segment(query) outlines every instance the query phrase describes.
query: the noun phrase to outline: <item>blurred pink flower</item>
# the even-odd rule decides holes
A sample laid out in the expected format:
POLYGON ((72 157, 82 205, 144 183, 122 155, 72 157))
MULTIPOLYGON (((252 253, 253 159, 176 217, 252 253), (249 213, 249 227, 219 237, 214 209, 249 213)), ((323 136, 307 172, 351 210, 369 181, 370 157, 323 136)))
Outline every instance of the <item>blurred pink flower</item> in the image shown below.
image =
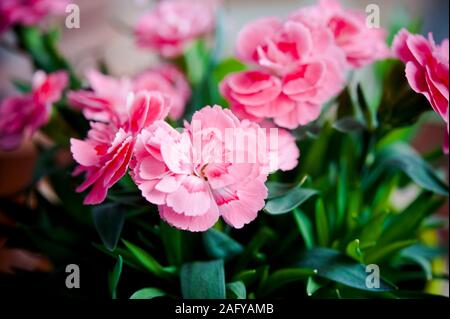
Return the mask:
POLYGON ((129 78, 123 77, 118 79, 110 76, 104 75, 95 70, 88 71, 86 75, 92 90, 86 90, 72 91, 68 93, 69 103, 74 107, 81 110, 86 118, 90 120, 105 122, 112 122, 119 126, 128 119, 126 107, 126 100, 130 92, 149 91, 157 91, 165 94, 170 97, 170 117, 175 120, 179 119, 183 113, 191 92, 188 82, 182 73, 173 65, 165 64, 145 71, 133 78, 129 78))
POLYGON ((146 90, 153 91, 151 90, 159 91, 166 94, 171 97, 171 109, 169 115, 171 119, 176 120, 180 119, 184 112, 186 104, 191 94, 191 90, 188 82, 183 73, 179 69, 172 65, 168 64, 164 64, 156 68, 145 71, 133 79, 133 87, 135 91, 146 90))
POLYGON ((37 71, 33 77, 32 86, 32 93, 8 97, 1 102, 0 107, 0 149, 9 150, 19 147, 24 137, 28 137, 35 133, 39 128, 47 123, 49 119, 52 104, 60 99, 62 92, 67 85, 68 77, 64 71, 61 71, 47 75, 42 71, 37 71))
POLYGON ((362 67, 371 63, 377 60, 387 58, 390 54, 386 41, 386 31, 382 28, 371 27, 366 24, 366 16, 364 12, 356 10, 346 9, 342 7, 338 0, 321 0, 318 5, 303 8, 293 13, 289 18, 293 21, 299 21, 308 24, 321 24, 326 26, 331 32, 337 45, 342 49, 346 56, 348 63, 354 68, 362 67))
POLYGON ((448 153, 449 112, 449 42, 447 38, 439 45, 436 44, 430 32, 428 39, 420 35, 413 35, 403 28, 396 36, 393 41, 392 50, 397 57, 406 64, 406 77, 411 87, 415 92, 423 94, 427 98, 435 112, 440 115, 447 125, 446 137, 444 143, 444 150, 448 153))
POLYGON ((64 14, 66 6, 71 2, 68 0, 2 0, 0 3, 0 33, 13 26, 19 24, 30 26, 38 23, 48 15, 53 14, 58 14, 56 15, 64 14))
POLYGON ((174 57, 180 55, 183 51, 187 43, 197 38, 210 32, 214 27, 214 18, 216 3, 214 0, 162 0, 149 12, 141 17, 135 28, 135 33, 138 45, 144 48, 150 48, 154 50, 164 57, 174 57))
MULTIPOLYGON (((256 143, 256 132, 261 129, 257 124, 246 121, 239 121, 231 111, 215 106, 204 108, 194 114, 191 123, 187 124, 184 132, 179 132, 164 122, 158 122, 149 128, 142 131, 136 142, 135 155, 131 165, 133 178, 146 200, 158 205, 160 216, 172 226, 189 231, 204 231, 212 227, 221 216, 228 224, 236 228, 240 228, 255 219, 259 210, 264 207, 264 201, 267 196, 267 190, 264 184, 268 173, 268 163, 256 156, 255 161, 237 161, 237 154, 246 158, 256 154, 245 144, 230 148, 224 138, 227 130, 243 130, 247 138, 256 143)), ((267 150, 264 148, 257 151, 267 155, 267 150)))
MULTIPOLYGON (((91 129, 86 140, 71 139, 71 151, 74 159, 80 165, 75 169, 74 176, 82 173, 86 173, 86 180, 77 188, 77 192, 81 192, 92 186, 84 201, 85 204, 100 204, 106 197, 108 189, 114 185, 126 172, 133 152, 136 136, 143 129, 149 126, 154 122, 165 118, 169 112, 168 101, 167 97, 157 92, 152 92, 142 91, 135 94, 131 93, 128 99, 128 105, 123 109, 127 111, 126 120, 118 122, 114 121, 108 123, 96 122, 91 122, 91 129)), ((118 114, 112 118, 119 118, 118 114)))

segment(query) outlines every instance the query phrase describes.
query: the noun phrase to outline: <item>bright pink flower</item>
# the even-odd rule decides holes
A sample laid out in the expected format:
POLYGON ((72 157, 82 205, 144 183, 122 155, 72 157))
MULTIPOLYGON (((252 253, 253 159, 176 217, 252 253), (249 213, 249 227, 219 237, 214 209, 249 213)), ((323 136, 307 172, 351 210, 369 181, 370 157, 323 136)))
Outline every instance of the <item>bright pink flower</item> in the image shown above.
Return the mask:
POLYGON ((23 139, 30 136, 48 122, 52 104, 60 99, 62 92, 66 86, 68 81, 68 77, 66 73, 62 71, 47 75, 43 71, 39 71, 34 74, 32 85, 32 92, 24 95, 9 97, 2 101, 0 108, 0 149, 10 150, 18 147, 23 139))
POLYGON ((300 21, 306 23, 316 23, 324 25, 332 32, 336 43, 345 53, 348 62, 352 67, 357 68, 364 66, 371 63, 376 60, 383 59, 389 56, 389 50, 386 43, 386 33, 384 29, 380 28, 370 28, 366 23, 366 15, 360 11, 343 8, 337 0, 321 0, 318 5, 303 8, 291 15, 290 19, 294 21, 300 21))
POLYGON ((320 115, 322 103, 331 97, 330 93, 336 94, 340 87, 341 79, 338 73, 333 73, 330 65, 329 72, 325 72, 326 65, 320 63, 311 63, 311 64, 298 67, 298 71, 287 75, 282 79, 262 71, 247 71, 231 74, 224 79, 220 86, 222 94, 230 103, 233 110, 250 115, 244 117, 250 120, 269 118, 273 118, 276 124, 284 128, 294 129, 300 125, 305 125, 314 120, 320 115))
POLYGON ((30 25, 35 25, 48 15, 53 14, 59 15, 64 13, 66 6, 71 2, 67 0, 2 0, 0 3, 0 33, 12 26, 17 24, 30 25))
POLYGON ((215 1, 209 0, 163 0, 156 5, 153 9, 141 18, 135 28, 135 33, 138 45, 145 48, 151 48, 160 54, 165 57, 174 57, 180 55, 183 51, 187 43, 197 38, 210 32, 214 26, 214 21, 215 1))
POLYGON ((86 173, 86 180, 76 189, 79 193, 91 187, 91 189, 84 201, 85 204, 99 204, 106 198, 107 190, 115 184, 126 172, 133 153, 136 136, 140 133, 141 130, 149 126, 156 121, 163 120, 169 112, 168 101, 167 97, 157 92, 151 92, 143 91, 136 94, 130 93, 128 100, 128 105, 124 108, 127 112, 126 121, 122 121, 118 123, 114 121, 107 123, 95 122, 91 123, 91 129, 86 140, 71 139, 71 151, 74 158, 79 165, 73 174, 86 173))
POLYGON ((396 56, 406 64, 406 76, 411 87, 415 92, 423 94, 428 100, 436 113, 440 115, 447 125, 447 133, 449 122, 449 43, 447 38, 438 46, 433 39, 432 34, 430 34, 428 40, 424 36, 410 34, 407 30, 403 29, 395 37, 392 48, 396 56))
POLYGON ((267 148, 255 150, 248 147, 251 142, 257 142, 260 127, 247 121, 239 121, 229 110, 225 110, 218 106, 204 108, 194 114, 191 124, 187 124, 184 132, 179 132, 164 122, 159 122, 147 129, 142 131, 137 140, 135 150, 135 156, 131 166, 133 178, 145 198, 152 203, 158 205, 160 216, 171 225, 181 229, 193 231, 204 231, 212 227, 221 216, 227 223, 236 228, 240 228, 255 219, 258 213, 264 206, 264 201, 267 196, 267 190, 264 184, 268 173, 267 148), (227 142, 228 130, 233 139, 235 131, 244 132, 248 143, 227 142))
POLYGON ((133 79, 133 86, 135 91, 145 90, 154 91, 152 90, 159 91, 166 94, 171 97, 171 109, 169 115, 171 119, 178 120, 183 115, 186 104, 191 94, 191 89, 183 73, 175 67, 169 64, 165 64, 156 68, 145 71, 133 79))

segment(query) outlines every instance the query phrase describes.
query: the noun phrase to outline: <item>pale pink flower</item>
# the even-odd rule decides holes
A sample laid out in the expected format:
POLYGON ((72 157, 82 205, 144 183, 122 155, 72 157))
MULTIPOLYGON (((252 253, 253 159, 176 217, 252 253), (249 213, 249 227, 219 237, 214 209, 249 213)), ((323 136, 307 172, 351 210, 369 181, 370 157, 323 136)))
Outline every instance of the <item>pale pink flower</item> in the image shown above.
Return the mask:
POLYGON ((0 148, 7 150, 11 150, 20 146, 23 138, 32 136, 39 128, 47 123, 49 119, 52 104, 56 102, 61 98, 62 92, 66 86, 68 81, 68 75, 63 71, 61 71, 47 75, 42 71, 37 71, 33 77, 32 86, 32 93, 8 97, 0 103, 0 148))
MULTIPOLYGON (((267 190, 264 184, 268 173, 267 161, 259 161, 259 157, 254 161, 236 161, 238 154, 246 158, 254 155, 255 151, 248 148, 248 144, 240 144, 234 147, 224 140, 227 130, 243 130, 249 140, 257 140, 256 132, 260 129, 258 125, 245 121, 239 121, 229 110, 225 110, 218 106, 204 108, 194 114, 191 124, 187 124, 185 130, 181 132, 174 129, 164 122, 158 122, 149 128, 142 131, 136 142, 135 155, 131 165, 133 178, 145 198, 150 202, 158 205, 160 216, 172 226, 189 231, 204 231, 212 227, 221 216, 228 224, 236 228, 240 228, 255 219, 258 213, 264 206, 264 201, 267 196, 267 190)), ((267 154, 267 150, 263 148, 255 152, 267 154)))
POLYGON ((98 204, 104 201, 106 197, 108 189, 112 187, 126 172, 133 153, 136 136, 138 135, 141 130, 149 126, 156 121, 165 119, 169 111, 168 102, 167 97, 157 92, 152 92, 142 91, 134 95, 132 92, 128 99, 128 104, 124 108, 127 112, 126 120, 118 122, 113 121, 108 123, 96 122, 91 123, 91 129, 88 133, 88 137, 84 140, 71 138, 71 151, 75 160, 79 165, 74 173, 75 175, 86 172, 86 180, 76 189, 79 193, 91 187, 89 192, 84 201, 85 204, 98 204))
POLYGON ((158 91, 166 94, 171 97, 171 109, 169 115, 171 119, 176 120, 180 119, 184 112, 186 104, 191 94, 191 90, 188 81, 182 72, 177 68, 169 64, 165 64, 143 72, 133 79, 133 87, 134 91, 146 90, 153 91, 158 91))
POLYGON ((369 64, 377 60, 383 59, 389 56, 389 50, 386 43, 386 32, 383 28, 369 27, 366 23, 366 16, 364 12, 356 10, 346 9, 342 7, 338 0, 321 0, 318 5, 303 8, 297 11, 290 16, 291 21, 299 21, 309 24, 321 24, 326 26, 332 33, 336 43, 345 53, 348 63, 354 68, 358 68, 369 64))
POLYGON ((67 0, 2 0, 0 3, 0 33, 5 30, 17 24, 30 26, 38 23, 47 16, 51 14, 59 15, 64 14, 66 6, 71 2, 67 0))
POLYGON ((449 42, 447 38, 439 45, 435 43, 431 33, 428 39, 420 35, 414 35, 403 29, 398 33, 394 39, 392 47, 394 54, 402 61, 406 64, 406 77, 411 87, 415 92, 423 94, 427 98, 435 112, 444 120, 447 125, 447 131, 446 144, 444 148, 448 152, 449 111, 449 42))
POLYGON ((150 48, 154 50, 164 57, 174 57, 181 54, 189 42, 210 32, 214 27, 214 14, 216 3, 212 0, 162 0, 152 10, 140 18, 135 28, 135 33, 138 45, 144 48, 150 48))

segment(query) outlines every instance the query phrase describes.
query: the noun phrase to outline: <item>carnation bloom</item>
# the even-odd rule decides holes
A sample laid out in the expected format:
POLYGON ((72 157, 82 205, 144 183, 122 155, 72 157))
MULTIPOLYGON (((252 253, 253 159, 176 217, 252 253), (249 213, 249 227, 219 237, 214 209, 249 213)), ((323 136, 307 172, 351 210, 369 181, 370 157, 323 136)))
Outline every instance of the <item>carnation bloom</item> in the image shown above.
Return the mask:
POLYGON ((75 160, 79 165, 73 174, 86 173, 86 179, 77 189, 78 193, 92 187, 84 201, 85 204, 99 204, 106 198, 107 190, 115 184, 126 172, 133 153, 136 136, 144 128, 150 126, 153 122, 164 119, 169 111, 169 102, 167 97, 158 92, 141 91, 136 94, 130 93, 127 103, 122 112, 125 116, 115 115, 111 118, 120 120, 107 123, 97 122, 92 122, 88 137, 84 140, 71 138, 71 151, 75 160))
POLYGON ((6 150, 10 150, 18 147, 23 139, 30 136, 48 122, 52 104, 60 99, 63 90, 66 86, 68 81, 68 75, 63 71, 58 72, 47 75, 43 71, 39 71, 34 74, 32 85, 32 93, 8 97, 1 102, 0 107, 0 148, 6 150))
POLYGON ((194 39, 206 34, 212 30, 214 26, 214 17, 215 1, 211 0, 163 0, 156 5, 152 10, 141 17, 135 28, 135 33, 138 45, 145 48, 151 48, 160 54, 165 57, 174 57, 180 55, 183 51, 187 43, 194 39))
POLYGON ((272 118, 278 126, 291 129, 307 124, 316 119, 320 114, 322 105, 342 89, 345 79, 346 63, 344 53, 336 46, 331 32, 321 24, 316 24, 290 20, 283 22, 275 18, 264 18, 248 24, 239 34, 237 42, 237 55, 241 60, 258 65, 263 70, 246 71, 228 75, 221 84, 222 93, 231 105, 232 109, 236 109, 243 114, 252 115, 249 119, 255 118, 272 118))
POLYGON ((17 24, 30 25, 35 25, 48 15, 51 14, 63 14, 69 1, 63 0, 2 0, 0 3, 0 33, 12 26, 17 24))
POLYGON ((156 68, 145 71, 133 79, 133 87, 135 91, 146 90, 152 90, 159 91, 166 94, 171 97, 171 107, 169 115, 171 119, 176 120, 180 119, 184 112, 186 104, 191 94, 191 90, 187 80, 182 72, 174 66, 169 64, 165 64, 156 68))
POLYGON ((303 8, 297 11, 290 16, 291 20, 325 25, 332 33, 336 43, 343 51, 349 64, 355 68, 363 67, 377 60, 385 58, 389 56, 389 50, 386 43, 386 34, 385 30, 381 28, 369 27, 366 22, 366 16, 364 12, 350 9, 344 9, 337 0, 321 0, 318 5, 303 8))
POLYGON ((258 213, 264 206, 264 201, 267 196, 267 189, 264 184, 268 174, 267 148, 263 147, 257 150, 248 146, 258 140, 259 126, 246 120, 240 121, 231 111, 215 106, 202 108, 193 115, 191 124, 187 124, 185 130, 181 132, 174 129, 164 122, 158 122, 141 132, 137 139, 134 158, 131 165, 133 178, 145 198, 150 202, 158 205, 160 216, 171 225, 181 229, 193 231, 204 231, 212 227, 221 216, 228 224, 236 228, 240 228, 255 219, 258 213), (227 143, 227 136, 235 138, 238 131, 245 134, 247 143, 227 143))
POLYGON ((150 91, 158 91, 165 94, 170 97, 171 103, 170 117, 175 120, 179 119, 184 112, 185 106, 190 96, 191 91, 188 83, 183 74, 174 66, 166 64, 161 66, 151 69, 145 71, 131 79, 124 77, 118 79, 113 77, 104 75, 95 70, 88 71, 86 75, 92 90, 82 90, 69 92, 68 97, 71 105, 81 110, 86 118, 90 120, 105 122, 114 122, 119 127, 123 121, 127 121, 127 111, 125 107, 127 98, 130 92, 138 92, 143 90, 150 91))
POLYGON ((411 87, 415 92, 423 94, 427 98, 435 112, 440 115, 447 125, 447 132, 445 149, 448 154, 449 109, 449 43, 447 38, 439 45, 435 43, 431 33, 428 39, 420 35, 414 35, 403 29, 398 33, 394 39, 392 47, 395 55, 406 64, 406 77, 411 87))

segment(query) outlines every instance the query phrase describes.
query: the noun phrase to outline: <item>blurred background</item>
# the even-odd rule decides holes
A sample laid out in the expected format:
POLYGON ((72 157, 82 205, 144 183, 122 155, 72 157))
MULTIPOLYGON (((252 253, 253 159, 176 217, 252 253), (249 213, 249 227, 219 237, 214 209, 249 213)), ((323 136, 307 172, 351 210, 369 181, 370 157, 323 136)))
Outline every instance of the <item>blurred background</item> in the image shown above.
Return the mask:
MULTIPOLYGON (((76 72, 81 76, 87 69, 98 66, 100 62, 106 64, 110 73, 114 75, 131 75, 139 72, 155 63, 157 58, 152 52, 136 48, 132 29, 138 18, 157 1, 151 0, 75 0, 80 8, 80 29, 68 29, 64 27, 64 16, 47 22, 49 24, 60 24, 62 31, 60 45, 61 50, 75 68, 76 72)), ((422 34, 433 33, 437 42, 449 36, 449 0, 342 0, 344 5, 365 11, 367 4, 377 4, 380 8, 382 26, 388 28, 391 21, 407 21, 408 17, 422 20, 422 34)), ((272 15, 283 17, 299 7, 313 3, 315 1, 303 0, 222 0, 224 7, 225 40, 222 55, 229 56, 233 54, 235 41, 238 31, 247 23, 257 18, 272 15)), ((26 141, 19 150, 8 153, 0 152, 0 196, 8 196, 21 188, 32 173, 36 152, 31 141, 26 141)), ((31 79, 32 67, 27 57, 9 48, 7 44, 10 40, 8 34, 3 34, 0 39, 0 99, 15 92, 10 79, 31 79)), ((430 122, 423 126, 414 142, 414 147, 421 152, 431 151, 442 145, 443 134, 441 122, 430 122)), ((448 157, 447 160, 438 164, 448 180, 448 157)), ((443 217, 448 217, 448 205, 440 212, 443 217)), ((442 240, 448 241, 448 233, 444 231, 442 240)))

